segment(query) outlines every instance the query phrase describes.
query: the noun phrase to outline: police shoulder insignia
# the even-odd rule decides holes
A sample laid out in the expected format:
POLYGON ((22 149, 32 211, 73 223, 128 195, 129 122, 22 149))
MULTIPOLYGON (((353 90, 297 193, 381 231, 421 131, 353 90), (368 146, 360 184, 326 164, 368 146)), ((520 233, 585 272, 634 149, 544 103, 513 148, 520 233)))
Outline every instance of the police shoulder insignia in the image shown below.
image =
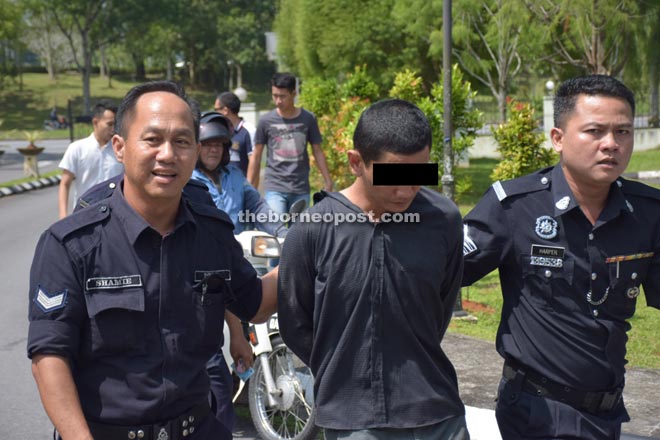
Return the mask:
POLYGON ((551 239, 557 237, 557 221, 553 218, 547 215, 536 218, 535 232, 538 236, 544 239, 551 239))
POLYGON ((556 208, 562 210, 566 210, 568 207, 570 203, 570 197, 568 196, 566 196, 562 198, 555 203, 556 208))
POLYGON ((476 244, 469 236, 469 231, 468 226, 466 223, 464 226, 464 236, 463 251, 463 255, 464 257, 469 255, 477 251, 479 249, 478 248, 476 244))
POLYGON ((54 293, 50 293, 38 286, 37 291, 34 298, 34 301, 39 307, 43 312, 50 312, 64 307, 66 303, 67 291, 66 289, 59 292, 54 293))

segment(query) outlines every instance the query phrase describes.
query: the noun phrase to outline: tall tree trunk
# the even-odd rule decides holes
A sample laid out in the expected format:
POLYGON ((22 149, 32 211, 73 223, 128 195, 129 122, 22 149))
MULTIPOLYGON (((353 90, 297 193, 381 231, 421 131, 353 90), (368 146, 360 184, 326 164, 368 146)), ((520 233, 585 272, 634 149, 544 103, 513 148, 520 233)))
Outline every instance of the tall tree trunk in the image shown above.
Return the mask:
POLYGON ((144 61, 144 59, 141 54, 136 53, 132 53, 131 56, 133 61, 135 72, 134 70, 135 80, 138 81, 143 81, 146 77, 146 71, 144 61))
POLYGON ((83 91, 83 97, 84 115, 91 115, 91 101, 90 82, 92 66, 92 51, 90 47, 89 35, 86 33, 81 33, 83 50, 84 64, 82 69, 83 91))
POLYGON ((240 65, 241 64, 236 63, 236 76, 237 88, 242 87, 242 69, 240 65))
POLYGON ((497 99, 499 116, 499 122, 502 123, 506 122, 507 114, 507 104, 506 100, 507 96, 507 93, 505 89, 500 89, 497 95, 497 99))
POLYGON ((46 66, 48 74, 50 80, 54 81, 56 78, 56 74, 53 61, 53 51, 51 39, 51 35, 50 31, 45 31, 46 41, 46 66))
POLYGON ((99 49, 100 55, 100 77, 103 78, 107 78, 108 74, 108 70, 107 59, 105 49, 105 45, 101 45, 99 49))
POLYGON ((650 90, 650 125, 656 127, 660 127, 660 95, 659 91, 660 85, 660 58, 651 61, 649 76, 650 90))
POLYGON ((166 79, 168 80, 172 80, 173 78, 173 66, 172 57, 170 56, 167 57, 166 66, 166 79))

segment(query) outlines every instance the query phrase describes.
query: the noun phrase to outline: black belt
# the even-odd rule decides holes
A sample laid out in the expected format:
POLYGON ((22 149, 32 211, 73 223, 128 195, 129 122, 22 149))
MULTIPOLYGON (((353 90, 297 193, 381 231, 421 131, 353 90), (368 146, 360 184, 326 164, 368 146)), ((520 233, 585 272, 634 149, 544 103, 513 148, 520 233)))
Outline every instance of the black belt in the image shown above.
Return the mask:
POLYGON ((87 421, 90 430, 95 440, 178 440, 185 439, 192 435, 210 411, 209 404, 206 402, 195 406, 181 415, 173 419, 157 423, 151 424, 128 425, 124 426, 87 421))
POLYGON ((504 365, 503 372, 503 376, 506 380, 511 381, 516 379, 518 375, 523 375, 522 384, 522 390, 526 392, 537 396, 544 397, 566 403, 577 409, 585 411, 595 415, 610 412, 617 406, 621 399, 623 389, 622 385, 613 390, 600 392, 582 391, 557 383, 542 375, 532 370, 513 361, 506 359, 504 365))

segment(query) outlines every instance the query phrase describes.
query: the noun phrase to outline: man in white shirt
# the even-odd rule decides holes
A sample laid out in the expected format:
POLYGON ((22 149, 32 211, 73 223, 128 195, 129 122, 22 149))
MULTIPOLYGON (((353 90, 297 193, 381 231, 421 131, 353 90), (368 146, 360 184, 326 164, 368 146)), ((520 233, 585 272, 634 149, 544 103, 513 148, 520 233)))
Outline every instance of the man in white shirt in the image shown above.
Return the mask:
POLYGON ((90 188, 98 183, 106 180, 123 172, 123 165, 117 161, 113 150, 109 142, 114 134, 116 107, 106 102, 99 102, 94 108, 92 117, 93 133, 88 137, 72 143, 67 149, 59 166, 63 171, 58 194, 59 219, 67 216, 69 205, 73 209, 79 196, 83 194, 90 188), (73 182, 73 199, 69 202, 69 194, 73 182))

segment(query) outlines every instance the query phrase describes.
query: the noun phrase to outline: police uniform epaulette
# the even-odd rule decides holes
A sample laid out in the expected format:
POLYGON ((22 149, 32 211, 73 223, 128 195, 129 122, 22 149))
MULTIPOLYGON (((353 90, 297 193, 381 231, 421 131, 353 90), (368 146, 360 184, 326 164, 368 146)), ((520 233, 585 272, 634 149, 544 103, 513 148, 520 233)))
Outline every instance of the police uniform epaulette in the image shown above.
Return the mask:
POLYGON ((645 184, 637 181, 620 178, 619 180, 621 183, 620 187, 624 194, 630 194, 643 197, 654 199, 660 201, 660 189, 655 188, 645 184))
POLYGON ((77 211, 99 201, 110 197, 117 186, 121 181, 124 175, 119 175, 94 186, 83 194, 79 199, 73 211, 77 211))
POLYGON ((206 217, 210 217, 226 223, 233 229, 234 225, 229 216, 223 211, 219 209, 214 205, 209 205, 205 203, 201 203, 190 199, 186 199, 187 204, 191 210, 195 213, 206 217))
POLYGON ((511 196, 519 195, 547 189, 550 181, 550 175, 553 167, 549 167, 536 172, 514 179, 503 181, 496 181, 491 186, 496 196, 500 202, 511 196))
POLYGON ((71 233, 93 224, 101 222, 109 216, 111 210, 104 204, 99 204, 96 208, 92 208, 79 211, 72 215, 68 216, 52 225, 50 229, 52 233, 58 240, 62 240, 71 233))
POLYGON ((321 190, 313 194, 312 198, 313 204, 317 204, 318 203, 325 198, 328 194, 325 190, 321 190))
POLYGON ((189 179, 183 189, 183 193, 185 197, 194 202, 215 206, 212 198, 205 183, 195 179, 189 179))

